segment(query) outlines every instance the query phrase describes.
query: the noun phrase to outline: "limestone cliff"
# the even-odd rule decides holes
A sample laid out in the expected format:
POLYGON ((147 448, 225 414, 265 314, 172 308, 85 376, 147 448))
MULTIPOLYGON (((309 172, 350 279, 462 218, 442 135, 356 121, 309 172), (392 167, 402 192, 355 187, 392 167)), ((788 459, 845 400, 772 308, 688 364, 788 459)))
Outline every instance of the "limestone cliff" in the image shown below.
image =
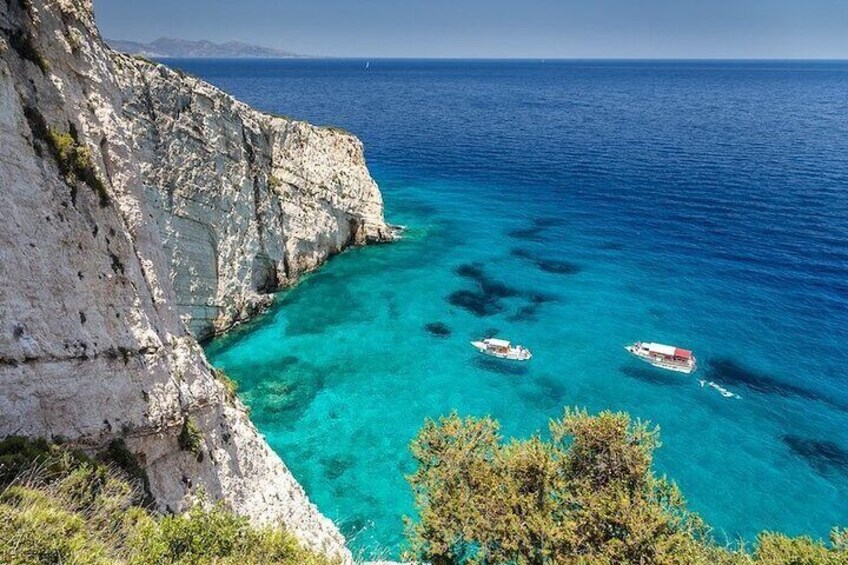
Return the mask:
POLYGON ((253 427, 240 403, 215 378, 194 337, 225 328, 269 301, 268 291, 293 280, 348 245, 388 239, 380 195, 365 166, 361 145, 351 134, 260 114, 207 84, 157 65, 113 53, 100 41, 89 0, 8 0, 0 3, 0 293, 0 434, 59 436, 94 447, 121 436, 147 467, 152 493, 161 509, 181 510, 196 488, 258 522, 281 522, 309 546, 349 558, 342 536, 308 501, 302 489, 253 427), (201 432, 200 450, 182 450, 178 438, 189 422, 201 432))
POLYGON ((381 196, 365 165, 362 144, 353 136, 339 129, 324 128, 259 113, 204 82, 157 65, 127 56, 112 54, 117 77, 126 101, 123 107, 134 155, 138 156, 144 192, 171 261, 171 276, 179 309, 190 328, 199 337, 228 328, 234 322, 248 317, 271 298, 266 292, 294 281, 300 273, 310 270, 349 245, 390 239, 391 235, 383 220, 381 196))

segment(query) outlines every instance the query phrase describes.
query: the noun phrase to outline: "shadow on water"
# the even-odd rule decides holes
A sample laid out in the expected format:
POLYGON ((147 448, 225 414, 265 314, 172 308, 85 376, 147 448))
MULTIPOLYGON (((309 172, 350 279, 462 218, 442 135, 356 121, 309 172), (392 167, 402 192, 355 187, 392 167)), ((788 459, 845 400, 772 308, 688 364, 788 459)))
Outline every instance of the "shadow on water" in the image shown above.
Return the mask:
POLYGON ((489 372, 503 375, 518 376, 522 376, 528 374, 529 370, 525 363, 507 361, 481 355, 475 358, 474 365, 478 368, 489 372))
POLYGON ((807 438, 788 434, 781 437, 784 444, 796 455, 800 457, 818 473, 824 475, 834 472, 848 475, 848 451, 832 441, 807 438))
POLYGON ((538 314, 540 309, 543 304, 551 302, 556 302, 560 299, 557 296, 545 293, 533 291, 522 292, 522 296, 528 303, 516 309, 507 319, 511 322, 534 322, 538 320, 538 314))
POLYGON ((517 228, 506 232, 507 236, 514 239, 536 242, 542 242, 550 239, 549 229, 556 226, 560 226, 564 224, 563 219, 552 217, 534 219, 529 226, 522 228, 517 228))
POLYGON ((521 228, 508 231, 506 235, 511 238, 527 241, 541 242, 545 240, 543 230, 531 227, 529 228, 521 228))
POLYGON ((471 263, 461 265, 455 269, 455 273, 460 276, 471 280, 477 283, 481 291, 484 295, 496 298, 504 298, 516 296, 520 294, 519 290, 494 279, 487 275, 480 263, 471 263))
POLYGON ((222 355, 252 337, 255 333, 264 328, 273 326, 277 323, 275 318, 275 314, 280 308, 285 299, 285 293, 277 293, 275 300, 267 312, 254 318, 247 322, 235 326, 228 330, 225 335, 214 337, 205 338, 200 342, 209 358, 222 355))
POLYGON ((534 264, 537 269, 547 273, 565 275, 574 275, 582 272, 582 267, 578 264, 572 262, 546 258, 541 257, 526 249, 518 248, 511 250, 510 254, 515 257, 528 260, 534 264))
POLYGON ((392 203, 392 208, 390 212, 405 215, 410 215, 424 217, 431 217, 436 216, 443 211, 435 205, 422 201, 407 199, 395 199, 392 203))
POLYGON ((545 228, 565 225, 566 221, 562 218, 558 217, 541 217, 533 220, 532 222, 535 227, 540 228, 545 228))
POLYGON ((320 458, 319 462, 323 469, 323 473, 326 478, 330 480, 334 480, 339 478, 355 465, 356 459, 348 455, 335 455, 335 456, 320 458))
POLYGON ((431 336, 442 338, 450 336, 452 332, 449 327, 445 324, 441 322, 433 322, 425 325, 424 328, 431 336))
POLYGON ((550 302, 555 302, 559 301, 559 297, 553 294, 546 293, 542 292, 532 291, 528 291, 522 294, 530 303, 539 305, 550 302))
POLYGON ((517 391, 518 396, 531 407, 540 407, 560 409, 567 404, 566 400, 567 396, 567 390, 562 381, 555 378, 551 375, 545 374, 525 382, 529 386, 519 388, 517 391))
POLYGON ((533 322, 538 321, 538 316, 539 304, 529 304, 520 307, 507 317, 507 320, 511 322, 533 322))
POLYGON ((848 411, 848 406, 835 401, 827 396, 793 384, 786 383, 771 376, 742 366, 733 360, 725 358, 709 360, 707 372, 709 379, 721 382, 727 385, 739 385, 744 386, 753 391, 768 394, 773 394, 785 397, 797 397, 824 403, 843 411, 848 411))
POLYGON ((463 290, 458 290, 447 296, 446 299, 451 305, 464 309, 477 317, 488 317, 502 312, 504 308, 496 298, 486 295, 479 291, 463 290))
POLYGON ((537 259, 534 264, 541 270, 545 272, 554 274, 571 275, 578 274, 582 269, 579 265, 566 261, 546 259, 537 259))
POLYGON ((666 371, 657 369, 651 369, 647 367, 626 365, 619 367, 619 371, 629 378, 630 378, 653 385, 664 386, 681 386, 688 381, 681 380, 677 374, 670 374, 666 371))
POLYGON ((487 317, 503 312, 504 306, 500 303, 501 299, 518 295, 520 291, 488 276, 480 263, 470 263, 461 265, 454 270, 456 274, 475 283, 475 288, 471 290, 465 289, 458 290, 445 297, 450 304, 462 308, 478 317, 487 317))
POLYGON ((511 317, 511 321, 522 319, 530 320, 535 319, 536 311, 540 304, 557 300, 555 296, 530 290, 523 290, 510 286, 490 277, 480 263, 469 263, 461 265, 455 269, 455 273, 460 277, 473 282, 475 286, 474 290, 462 289, 454 292, 447 296, 446 300, 451 304, 464 309, 478 317, 486 317, 501 313, 505 310, 502 300, 506 298, 522 297, 530 303, 527 307, 518 309, 511 317))

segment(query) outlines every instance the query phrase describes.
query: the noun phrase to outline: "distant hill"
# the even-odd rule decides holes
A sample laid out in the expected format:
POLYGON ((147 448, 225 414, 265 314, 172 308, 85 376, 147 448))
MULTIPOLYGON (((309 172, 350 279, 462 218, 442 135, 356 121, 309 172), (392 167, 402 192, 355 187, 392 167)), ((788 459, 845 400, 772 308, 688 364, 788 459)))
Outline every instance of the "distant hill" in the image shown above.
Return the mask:
POLYGON ((105 40, 113 49, 130 54, 136 54, 156 58, 284 58, 299 57, 297 54, 279 49, 253 45, 238 41, 232 41, 220 44, 205 40, 195 41, 163 37, 149 43, 145 43, 130 41, 109 39, 105 40))

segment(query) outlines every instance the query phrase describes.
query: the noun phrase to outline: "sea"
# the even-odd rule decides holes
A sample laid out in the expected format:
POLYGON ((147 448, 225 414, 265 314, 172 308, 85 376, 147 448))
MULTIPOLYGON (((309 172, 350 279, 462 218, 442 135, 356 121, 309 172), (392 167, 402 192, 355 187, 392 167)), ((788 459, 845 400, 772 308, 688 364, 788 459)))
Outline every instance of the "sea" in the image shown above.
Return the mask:
POLYGON ((703 515, 720 542, 752 541, 761 529, 825 538, 832 526, 848 525, 848 61, 374 60, 168 60, 262 110, 350 130, 364 142, 368 166, 383 192, 387 221, 407 227, 402 242, 347 251, 278 297, 271 311, 205 346, 210 361, 235 379, 253 420, 322 512, 338 524, 358 557, 398 557, 404 546, 403 516, 416 517, 406 476, 416 469, 408 447, 426 419, 455 413, 498 418, 504 438, 546 435, 548 422, 569 407, 621 411, 660 427, 662 444, 655 456, 655 469, 678 483, 691 509, 703 515), (623 346, 641 339, 693 349, 700 367, 691 375, 662 371, 630 357, 623 346), (533 351, 530 363, 507 363, 476 354, 469 341, 489 335, 509 339, 533 351))

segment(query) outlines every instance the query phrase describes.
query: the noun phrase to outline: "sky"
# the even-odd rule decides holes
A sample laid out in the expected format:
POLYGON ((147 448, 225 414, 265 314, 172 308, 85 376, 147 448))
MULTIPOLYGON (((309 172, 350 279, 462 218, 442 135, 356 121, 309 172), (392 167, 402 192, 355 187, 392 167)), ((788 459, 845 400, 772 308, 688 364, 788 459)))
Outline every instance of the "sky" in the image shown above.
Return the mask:
POLYGON ((848 0, 299 0, 94 0, 96 15, 104 37, 149 42, 161 36, 217 41, 238 40, 287 50, 306 55, 350 57, 641 58, 848 58, 848 0))

